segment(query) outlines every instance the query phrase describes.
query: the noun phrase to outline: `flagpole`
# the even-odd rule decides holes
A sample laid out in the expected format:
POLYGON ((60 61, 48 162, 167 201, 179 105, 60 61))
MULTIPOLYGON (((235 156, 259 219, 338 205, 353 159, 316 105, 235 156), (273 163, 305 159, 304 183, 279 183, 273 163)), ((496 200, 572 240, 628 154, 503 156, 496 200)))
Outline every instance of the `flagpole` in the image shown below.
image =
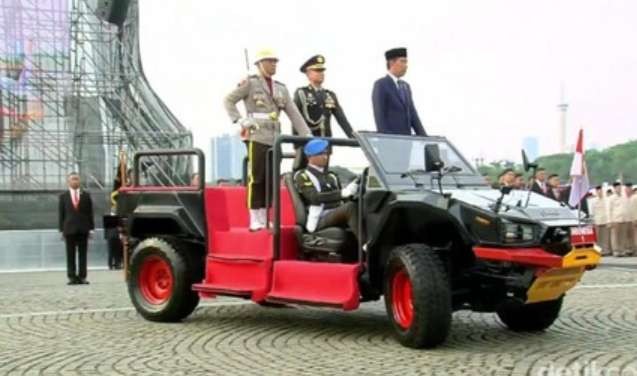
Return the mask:
POLYGON ((582 242, 584 242, 584 235, 582 229, 581 210, 581 199, 578 203, 577 207, 578 223, 579 234, 582 242))

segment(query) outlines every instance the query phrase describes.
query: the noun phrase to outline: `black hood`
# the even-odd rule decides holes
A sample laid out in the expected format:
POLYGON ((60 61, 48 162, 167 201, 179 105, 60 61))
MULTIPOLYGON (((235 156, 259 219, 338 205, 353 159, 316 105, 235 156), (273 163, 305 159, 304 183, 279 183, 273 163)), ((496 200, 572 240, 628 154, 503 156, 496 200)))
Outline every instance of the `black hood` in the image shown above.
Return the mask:
MULTIPOLYGON (((504 196, 498 215, 514 220, 540 222, 550 226, 560 225, 558 226, 578 225, 577 211, 570 208, 566 205, 536 193, 519 190, 514 190, 504 196)), ((452 199, 473 206, 492 212, 496 202, 501 195, 500 191, 493 189, 482 188, 480 189, 446 189, 445 193, 450 194, 452 199)))

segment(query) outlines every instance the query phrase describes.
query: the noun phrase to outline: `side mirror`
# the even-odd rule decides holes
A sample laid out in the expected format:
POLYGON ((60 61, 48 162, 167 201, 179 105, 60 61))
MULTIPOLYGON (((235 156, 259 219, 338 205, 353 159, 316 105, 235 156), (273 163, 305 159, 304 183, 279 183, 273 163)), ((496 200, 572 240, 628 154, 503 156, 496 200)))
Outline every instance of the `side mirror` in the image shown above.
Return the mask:
POLYGON ((539 166, 535 163, 533 163, 529 162, 528 158, 524 149, 522 149, 522 154, 523 168, 525 172, 527 172, 532 168, 536 168, 539 166))
POLYGON ((427 144, 424 149, 425 167, 426 172, 439 171, 444 167, 444 163, 440 157, 440 152, 438 144, 427 144))

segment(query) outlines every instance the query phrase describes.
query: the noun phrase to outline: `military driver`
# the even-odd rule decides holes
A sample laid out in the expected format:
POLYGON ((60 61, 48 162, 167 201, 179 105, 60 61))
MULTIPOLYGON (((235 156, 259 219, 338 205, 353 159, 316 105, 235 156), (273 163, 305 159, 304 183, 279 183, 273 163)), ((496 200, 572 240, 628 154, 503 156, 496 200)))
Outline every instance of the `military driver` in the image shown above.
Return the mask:
POLYGON ((343 189, 336 174, 330 172, 327 168, 329 145, 328 141, 318 138, 314 138, 305 145, 304 152, 308 159, 308 166, 295 174, 295 185, 308 209, 307 221, 305 226, 308 233, 328 227, 349 227, 358 239, 357 211, 358 207, 356 201, 343 201, 354 196, 358 191, 358 181, 354 180, 343 189))
POLYGON ((276 72, 278 57, 270 50, 262 50, 257 53, 255 61, 259 71, 258 75, 251 75, 235 89, 225 97, 224 106, 231 120, 242 127, 242 134, 247 141, 248 153, 248 181, 247 198, 250 211, 250 230, 255 231, 266 227, 267 220, 266 197, 266 162, 271 165, 272 161, 267 158, 268 151, 274 143, 275 139, 280 133, 279 113, 285 111, 296 133, 307 137, 310 132, 298 110, 292 102, 288 91, 285 85, 271 78, 276 72), (236 105, 239 101, 243 101, 246 109, 246 116, 242 117, 236 105))

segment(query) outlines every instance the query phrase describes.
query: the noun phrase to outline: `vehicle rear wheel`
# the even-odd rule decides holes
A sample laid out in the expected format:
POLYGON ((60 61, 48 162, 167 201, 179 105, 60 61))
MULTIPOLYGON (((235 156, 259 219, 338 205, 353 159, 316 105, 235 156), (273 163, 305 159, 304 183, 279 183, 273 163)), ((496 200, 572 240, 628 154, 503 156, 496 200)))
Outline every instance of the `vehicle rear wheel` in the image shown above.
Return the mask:
POLYGON ((411 244, 397 247, 391 251, 385 271, 384 294, 387 313, 391 320, 396 338, 403 345, 414 348, 430 348, 438 345, 445 341, 450 330, 452 314, 450 284, 441 260, 430 247, 420 244, 411 244))
POLYGON ((138 244, 133 253, 130 269, 130 276, 128 280, 128 291, 133 304, 138 312, 145 318, 152 321, 169 322, 179 321, 191 314, 199 303, 199 296, 191 287, 197 274, 185 255, 179 253, 175 247, 163 239, 155 238, 148 238, 138 244))
POLYGON ((563 297, 556 300, 529 304, 524 304, 518 301, 507 301, 498 307, 497 314, 501 321, 510 329, 514 331, 541 331, 546 329, 552 325, 559 315, 563 301, 563 297))

